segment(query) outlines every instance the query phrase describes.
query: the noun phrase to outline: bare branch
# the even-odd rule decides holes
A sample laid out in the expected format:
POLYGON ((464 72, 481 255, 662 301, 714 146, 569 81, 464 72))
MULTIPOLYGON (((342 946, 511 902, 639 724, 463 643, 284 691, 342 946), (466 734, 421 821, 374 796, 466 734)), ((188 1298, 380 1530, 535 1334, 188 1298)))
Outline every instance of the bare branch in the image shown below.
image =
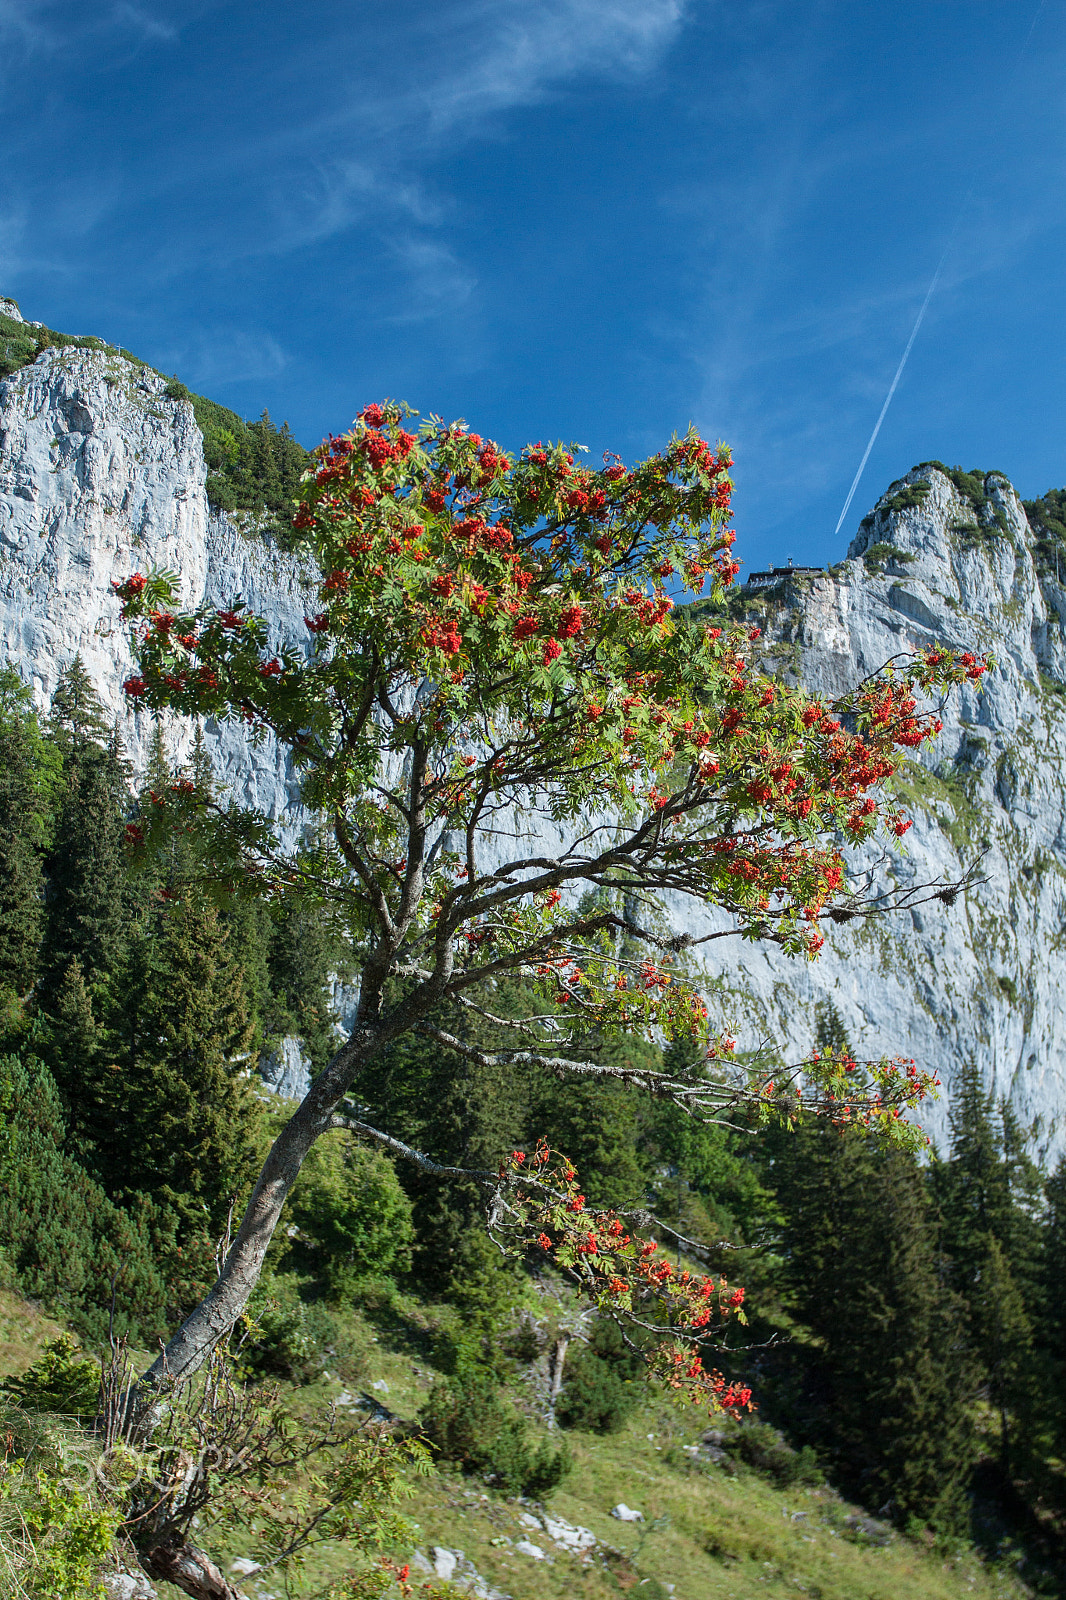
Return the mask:
POLYGON ((365 1123, 342 1109, 331 1116, 330 1127, 347 1130, 371 1139, 433 1176, 471 1178, 481 1184, 496 1188, 499 1183, 499 1174, 479 1169, 468 1169, 441 1164, 392 1136, 365 1123))

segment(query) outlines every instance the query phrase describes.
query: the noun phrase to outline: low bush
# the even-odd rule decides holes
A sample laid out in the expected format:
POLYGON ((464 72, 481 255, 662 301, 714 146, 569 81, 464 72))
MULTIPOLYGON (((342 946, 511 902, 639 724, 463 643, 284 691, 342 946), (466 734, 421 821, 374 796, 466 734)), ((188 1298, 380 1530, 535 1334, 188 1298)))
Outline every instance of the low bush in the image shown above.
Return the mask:
POLYGON ((469 1368, 459 1374, 437 1380, 419 1417, 425 1436, 440 1459, 458 1465, 465 1473, 482 1475, 503 1492, 543 1498, 560 1483, 572 1466, 569 1448, 553 1449, 547 1440, 537 1443, 525 1421, 503 1397, 491 1375, 469 1368))
POLYGON ((0 1396, 7 1396, 28 1413, 48 1413, 87 1421, 95 1416, 99 1407, 101 1372, 99 1363, 84 1356, 75 1339, 67 1332, 46 1345, 40 1357, 20 1376, 9 1377, 0 1383, 0 1396))
POLYGON ((867 548, 862 557, 867 572, 872 575, 880 575, 887 564, 901 565, 914 563, 917 558, 913 553, 907 552, 888 542, 878 541, 867 548))
POLYGON ((802 1485, 817 1486, 825 1482, 815 1451, 808 1445, 797 1451, 769 1424, 756 1422, 743 1424, 727 1442, 727 1448, 733 1456, 780 1486, 802 1485))
POLYGON ((321 1371, 326 1347, 333 1342, 335 1323, 327 1308, 321 1302, 304 1298, 302 1292, 304 1286, 295 1274, 268 1271, 264 1272, 250 1297, 241 1328, 240 1366, 244 1375, 251 1377, 282 1377, 296 1383, 311 1382, 321 1371))
POLYGON ((291 1201, 292 1224, 299 1230, 292 1254, 322 1282, 328 1294, 344 1301, 353 1297, 361 1280, 402 1274, 409 1266, 413 1237, 412 1206, 397 1177, 394 1166, 384 1154, 357 1144, 347 1135, 336 1134, 319 1141, 307 1157, 291 1201))
MULTIPOLYGON (((14 1404, 0 1405, 0 1439, 4 1440, 0 1463, 0 1591, 7 1600, 100 1600, 104 1593, 99 1577, 102 1568, 115 1566, 115 1544, 121 1524, 121 1512, 101 1490, 94 1471, 99 1456, 95 1446, 82 1432, 57 1418, 14 1404)), ((42 1381, 36 1396, 42 1399, 51 1382, 40 1361, 35 1369, 42 1381)), ((58 1371, 78 1366, 62 1355, 53 1364, 58 1371)))
POLYGON ((556 1412, 557 1419, 562 1426, 605 1434, 618 1431, 644 1396, 641 1381, 644 1368, 641 1359, 626 1347, 614 1322, 605 1321, 597 1324, 588 1345, 579 1349, 571 1361, 556 1412))
POLYGON ((103 1339, 111 1323, 116 1333, 150 1341, 169 1325, 177 1297, 159 1267, 159 1251, 144 1218, 116 1206, 92 1177, 65 1149, 67 1129, 54 1080, 39 1060, 11 1055, 0 1058, 0 1105, 9 1121, 11 1137, 0 1154, 0 1236, 12 1280, 21 1293, 61 1312, 84 1338, 103 1339))

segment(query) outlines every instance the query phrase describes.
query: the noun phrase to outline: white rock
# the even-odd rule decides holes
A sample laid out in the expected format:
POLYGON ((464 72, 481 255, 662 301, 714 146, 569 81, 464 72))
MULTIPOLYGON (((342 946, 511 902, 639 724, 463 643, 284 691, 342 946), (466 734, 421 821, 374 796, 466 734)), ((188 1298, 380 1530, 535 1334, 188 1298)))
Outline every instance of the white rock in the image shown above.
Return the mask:
POLYGON ((446 1547, 432 1546, 430 1550, 430 1557, 435 1575, 445 1581, 450 1581, 462 1557, 462 1552, 450 1550, 446 1547))
POLYGON ((304 1053, 299 1038, 286 1036, 273 1043, 261 1053, 258 1064, 260 1076, 268 1088, 281 1097, 287 1099, 302 1100, 310 1086, 311 1078, 311 1062, 304 1053))
POLYGON ((543 1560, 545 1557, 545 1551, 527 1539, 517 1540, 514 1546, 515 1550, 535 1560, 543 1560))
POLYGON ((21 323, 24 319, 16 302, 6 297, 0 297, 0 313, 9 318, 10 320, 21 323))
POLYGON ((540 1530, 541 1526, 541 1522, 539 1518, 527 1512, 523 1511, 519 1516, 518 1520, 521 1525, 529 1529, 540 1530))
MULTIPOLYGON (((298 564, 262 540, 244 537, 225 517, 213 513, 207 502, 202 440, 189 402, 167 399, 164 380, 109 351, 48 349, 32 364, 0 382, 0 653, 20 667, 44 708, 60 673, 79 652, 109 713, 117 718, 129 756, 137 769, 145 765, 152 718, 130 710, 121 687, 133 664, 110 583, 132 571, 160 565, 181 572, 183 600, 191 605, 237 597, 269 618, 273 641, 307 645, 305 590, 298 564)), ((205 726, 217 775, 223 786, 279 818, 290 812, 294 794, 284 758, 270 742, 252 752, 241 729, 205 726)), ((175 723, 174 754, 187 756, 193 730, 175 723)))
MULTIPOLYGON (((102 1581, 108 1600, 158 1600, 158 1592, 145 1574, 116 1574, 104 1575, 102 1581)), ((4 307, 0 303, 0 311, 4 307)))
POLYGON ((641 1522, 645 1520, 642 1512, 629 1507, 624 1503, 620 1503, 611 1510, 610 1515, 618 1520, 625 1522, 641 1522))
POLYGON ((374 1391, 387 1395, 389 1392, 389 1384, 383 1379, 379 1379, 372 1382, 370 1386, 374 1391))
POLYGON ((230 1571, 239 1576, 248 1576, 261 1570, 261 1564, 250 1558, 238 1557, 231 1563, 230 1571))
POLYGON ((566 1520, 545 1514, 543 1521, 543 1529, 553 1541, 567 1549, 574 1551, 590 1550, 597 1542, 595 1534, 586 1528, 569 1524, 566 1520))

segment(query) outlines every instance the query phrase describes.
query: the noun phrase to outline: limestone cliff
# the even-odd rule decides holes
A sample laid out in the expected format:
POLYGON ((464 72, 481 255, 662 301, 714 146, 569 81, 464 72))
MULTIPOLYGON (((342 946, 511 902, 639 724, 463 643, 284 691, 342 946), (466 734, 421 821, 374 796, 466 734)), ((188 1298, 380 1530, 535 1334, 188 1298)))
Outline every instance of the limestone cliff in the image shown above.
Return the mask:
MULTIPOLYGON (((1066 758, 1065 589, 1008 481, 995 474, 979 483, 934 465, 916 469, 891 488, 863 523, 843 563, 821 576, 794 578, 784 573, 772 585, 738 595, 742 611, 765 628, 769 654, 782 672, 833 695, 879 667, 895 654, 937 640, 958 648, 993 651, 995 673, 947 698, 938 744, 911 765, 903 792, 915 821, 904 855, 866 862, 880 885, 959 877, 978 858, 984 880, 955 901, 833 930, 819 961, 807 967, 726 939, 716 946, 708 971, 734 1004, 745 1043, 766 1037, 793 1054, 813 1041, 819 1005, 832 1000, 860 1054, 903 1053, 941 1069, 946 1084, 961 1063, 978 1062, 987 1084, 1009 1098, 1026 1124, 1037 1122, 1039 1147, 1057 1151, 1066 1143, 1066 952, 1066 846, 1063 774, 1066 758)), ((945 1132, 946 1096, 929 1119, 937 1138, 945 1132)))
MULTIPOLYGON (((164 379, 113 352, 71 349, 49 350, 0 384, 0 655, 18 665, 44 707, 60 673, 79 653, 108 709, 114 714, 134 766, 142 763, 151 726, 148 715, 130 713, 120 687, 132 664, 111 580, 155 565, 180 570, 184 597, 190 605, 238 597, 270 619, 274 641, 306 639, 304 594, 296 564, 263 539, 251 536, 211 510, 206 497, 202 440, 189 402, 167 398, 164 379)), ((250 748, 238 728, 206 727, 220 781, 273 816, 284 815, 291 800, 283 762, 271 744, 250 748)), ((174 754, 184 755, 190 735, 187 728, 174 725, 174 754)))
MULTIPOLYGON (((763 626, 768 653, 780 671, 833 694, 907 648, 933 640, 995 652, 996 673, 948 700, 939 745, 912 764, 905 792, 915 818, 906 855, 866 863, 879 883, 958 878, 978 855, 985 881, 946 904, 835 929, 819 962, 808 966, 729 938, 709 946, 708 977, 746 1046, 764 1040, 788 1057, 803 1051, 813 1038, 820 1006, 831 1000, 861 1053, 900 1052, 940 1068, 947 1084, 960 1063, 974 1060, 1051 1152, 1066 1144, 1066 954, 1066 842, 1062 776, 1066 745, 1066 589, 1006 478, 971 479, 933 465, 914 470, 883 496, 839 566, 822 575, 775 574, 763 587, 741 590, 731 607, 763 626)), ((61 670, 80 652, 136 763, 143 760, 150 723, 124 705, 120 686, 131 665, 110 581, 135 569, 159 564, 180 570, 188 602, 242 600, 268 618, 276 642, 304 640, 305 583, 295 563, 255 532, 210 511, 202 445, 190 404, 168 397, 163 379, 108 350, 52 349, 0 384, 0 654, 18 665, 45 705, 61 670)), ((275 748, 249 749, 237 727, 205 727, 219 776, 238 795, 277 817, 297 815, 289 775, 275 748)), ((680 905, 672 911, 697 935, 712 923, 680 905)), ((936 1136, 944 1134, 944 1101, 929 1120, 936 1136)))

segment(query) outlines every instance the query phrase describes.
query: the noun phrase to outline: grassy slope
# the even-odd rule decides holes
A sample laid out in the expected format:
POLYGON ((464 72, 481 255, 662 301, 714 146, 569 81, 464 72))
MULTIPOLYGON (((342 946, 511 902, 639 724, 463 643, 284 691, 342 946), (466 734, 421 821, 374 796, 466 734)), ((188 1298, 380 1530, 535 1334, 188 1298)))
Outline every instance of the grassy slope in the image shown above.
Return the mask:
MULTIPOLYGON (((988 1571, 971 1554, 945 1555, 898 1536, 884 1549, 844 1526, 852 1508, 827 1489, 779 1489, 741 1468, 736 1476, 718 1466, 698 1462, 682 1449, 698 1440, 706 1419, 652 1398, 620 1434, 604 1437, 574 1432, 567 1435, 575 1456, 573 1472, 550 1501, 550 1512, 594 1531, 603 1546, 586 1565, 519 1521, 525 1505, 487 1493, 478 1481, 443 1472, 418 1486, 408 1513, 417 1524, 416 1544, 460 1548, 485 1578, 518 1600, 605 1600, 624 1592, 647 1596, 663 1593, 645 1579, 674 1585, 674 1600, 794 1600, 798 1594, 836 1600, 1018 1600, 1026 1592, 1008 1576, 988 1571), (641 1509, 644 1525, 622 1524, 608 1514, 620 1500, 641 1509), (552 1559, 538 1561, 512 1548, 519 1539, 532 1540, 552 1559)), ((422 1352, 413 1358, 400 1344, 353 1316, 343 1355, 319 1381, 291 1395, 299 1410, 315 1411, 346 1388, 368 1389, 378 1379, 389 1385, 385 1402, 396 1414, 414 1416, 436 1373, 422 1352)), ((0 1372, 23 1370, 57 1326, 10 1293, 0 1291, 0 1372)), ((343 1551, 333 1550, 309 1562, 307 1577, 322 1583, 344 1571, 343 1551)), ((243 1580, 249 1600, 279 1599, 285 1587, 277 1576, 243 1580)), ((250 1554, 248 1542, 237 1540, 225 1558, 250 1554)), ((179 1600, 179 1591, 163 1585, 160 1600, 179 1600)))

